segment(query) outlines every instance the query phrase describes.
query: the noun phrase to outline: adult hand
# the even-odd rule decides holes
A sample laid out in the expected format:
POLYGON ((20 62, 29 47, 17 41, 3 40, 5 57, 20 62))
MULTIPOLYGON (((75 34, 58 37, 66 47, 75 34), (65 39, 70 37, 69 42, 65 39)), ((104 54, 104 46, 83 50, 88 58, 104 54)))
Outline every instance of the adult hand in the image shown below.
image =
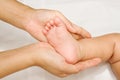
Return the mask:
POLYGON ((33 10, 31 13, 30 11, 31 15, 30 14, 29 19, 25 26, 25 30, 31 34, 32 36, 41 41, 46 41, 46 37, 43 35, 42 31, 47 22, 51 20, 52 19, 57 18, 55 17, 59 18, 65 23, 68 30, 73 36, 74 37, 77 39, 82 38, 87 38, 91 37, 89 33, 90 32, 88 32, 82 28, 76 25, 71 22, 65 17, 64 16, 63 14, 58 11, 52 10, 43 9, 39 9, 37 10, 33 10))
POLYGON ((68 64, 63 57, 56 52, 49 44, 40 42, 41 43, 37 43, 33 45, 31 45, 31 49, 28 50, 32 53, 32 59, 34 63, 34 66, 39 66, 51 73, 57 76, 61 77, 65 77, 71 74, 74 74, 79 72, 80 71, 85 69, 96 65, 100 63, 100 59, 96 58, 89 60, 79 62, 75 64, 68 64))
POLYGON ((56 52, 55 51, 49 44, 45 43, 36 43, 34 44, 33 44, 23 47, 11 50, 0 52, 0 78, 2 78, 8 75, 13 73, 24 69, 32 66, 37 66, 41 67, 51 73, 57 76, 62 77, 68 76, 68 75, 76 73, 86 68, 96 65, 100 62, 100 59, 93 59, 85 61, 83 61, 73 65, 74 64, 70 64, 66 63, 64 58, 56 52))
POLYGON ((40 41, 47 41, 46 37, 43 35, 42 31, 46 23, 47 22, 52 19, 56 17, 60 18, 66 25, 66 27, 70 33, 74 34, 78 35, 77 37, 74 35, 75 38, 80 39, 78 38, 90 37, 90 35, 87 31, 82 28, 77 26, 71 22, 66 18, 58 11, 53 10, 41 9, 34 9, 21 3, 16 0, 0 0, 0 19, 17 27, 27 31, 28 32, 34 37, 40 41), (10 8, 12 9, 9 9, 10 8))

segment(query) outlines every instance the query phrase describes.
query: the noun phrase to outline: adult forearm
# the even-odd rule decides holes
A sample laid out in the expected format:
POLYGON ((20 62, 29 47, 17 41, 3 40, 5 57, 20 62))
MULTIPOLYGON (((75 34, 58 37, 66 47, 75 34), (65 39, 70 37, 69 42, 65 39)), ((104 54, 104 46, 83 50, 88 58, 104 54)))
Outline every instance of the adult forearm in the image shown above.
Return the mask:
POLYGON ((24 69, 33 65, 32 61, 31 61, 29 56, 31 55, 29 53, 25 53, 25 49, 23 48, 22 47, 22 51, 20 47, 19 49, 11 50, 3 52, 0 53, 0 78, 4 77, 10 74, 18 71, 24 69))
POLYGON ((29 20, 30 13, 35 9, 32 9, 32 8, 25 5, 21 3, 16 0, 0 0, 0 19, 15 26, 19 28, 24 29, 25 23, 26 25, 28 18, 29 20))

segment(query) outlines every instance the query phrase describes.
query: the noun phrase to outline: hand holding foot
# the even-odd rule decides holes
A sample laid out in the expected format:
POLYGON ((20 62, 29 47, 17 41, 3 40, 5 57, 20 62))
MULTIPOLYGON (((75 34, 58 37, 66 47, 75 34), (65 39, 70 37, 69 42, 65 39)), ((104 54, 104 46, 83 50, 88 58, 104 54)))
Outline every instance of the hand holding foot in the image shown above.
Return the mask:
MULTIPOLYGON (((43 30, 46 23, 52 19, 56 18, 56 17, 61 19, 65 24, 66 25, 66 29, 70 32, 75 39, 86 38, 87 38, 91 37, 90 33, 85 30, 81 27, 78 26, 74 24, 70 21, 63 15, 58 11, 53 10, 41 9, 37 10, 33 9, 32 12, 27 12, 31 15, 30 16, 26 16, 28 17, 23 20, 27 22, 24 24, 24 26, 25 30, 31 34, 31 35, 40 41, 42 41, 46 42, 47 40, 43 33, 42 34, 42 30, 43 30), (25 20, 26 19, 28 20, 25 20)), ((23 21, 22 19, 21 21, 23 21)))
POLYGON ((61 54, 61 55, 65 57, 66 61, 70 63, 75 63, 82 58, 82 55, 78 54, 80 53, 80 49, 78 44, 77 42, 67 30, 65 25, 60 19, 56 18, 55 19, 48 22, 45 27, 44 31, 43 31, 45 35, 46 36, 49 43, 55 48, 57 52, 61 54))
POLYGON ((78 73, 80 71, 85 69, 86 68, 97 65, 100 61, 99 59, 93 59, 81 62, 73 65, 74 64, 68 64, 63 57, 56 52, 49 44, 45 43, 44 43, 38 42, 40 43, 35 43, 27 46, 12 50, 4 51, 5 52, 0 52, 0 78, 2 78, 8 75, 13 73, 24 69, 32 66, 39 66, 51 73, 57 76, 62 77, 69 76, 67 75, 78 73))

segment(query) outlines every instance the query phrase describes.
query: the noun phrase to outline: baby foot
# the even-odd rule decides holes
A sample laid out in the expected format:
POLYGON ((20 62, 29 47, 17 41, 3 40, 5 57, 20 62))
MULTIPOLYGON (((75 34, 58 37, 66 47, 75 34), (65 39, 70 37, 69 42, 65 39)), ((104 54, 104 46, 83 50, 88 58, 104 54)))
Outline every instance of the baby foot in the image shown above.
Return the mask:
POLYGON ((47 23, 45 28, 43 32, 47 38, 49 43, 54 47, 56 51, 62 55, 64 58, 65 56, 66 61, 73 64, 74 63, 76 63, 79 59, 80 55, 79 57, 80 52, 78 43, 77 42, 67 30, 65 25, 59 18, 55 18, 55 19, 50 21, 47 23))

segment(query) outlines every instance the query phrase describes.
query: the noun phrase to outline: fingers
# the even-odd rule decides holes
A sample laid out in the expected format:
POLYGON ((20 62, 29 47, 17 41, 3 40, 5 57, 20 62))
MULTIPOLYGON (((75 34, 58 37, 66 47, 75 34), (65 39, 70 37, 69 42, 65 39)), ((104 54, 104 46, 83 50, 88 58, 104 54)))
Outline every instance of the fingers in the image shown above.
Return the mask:
POLYGON ((61 77, 65 77, 69 75, 78 73, 79 72, 88 68, 93 67, 97 65, 101 62, 101 59, 99 58, 96 58, 92 59, 80 62, 75 64, 76 65, 65 63, 64 63, 60 70, 61 74, 60 72, 57 76, 61 77))
POLYGON ((68 75, 78 73, 79 71, 79 70, 75 65, 71 64, 65 63, 63 67, 62 65, 62 72, 63 72, 68 75))
POLYGON ((77 40, 80 40, 84 38, 85 37, 83 37, 80 35, 73 33, 70 34, 77 40))
POLYGON ((58 16, 55 16, 61 19, 61 21, 63 21, 65 23, 66 27, 68 30, 69 31, 72 33, 76 32, 75 31, 74 27, 72 25, 71 21, 68 20, 62 13, 58 12, 57 13, 58 16))
POLYGON ((64 70, 62 71, 68 75, 77 73, 81 71, 82 70, 84 70, 88 68, 93 67, 97 65, 101 62, 101 59, 99 58, 94 58, 89 60, 83 61, 81 61, 75 64, 76 65, 70 64, 66 64, 68 63, 64 64, 64 65, 62 69, 64 70))
POLYGON ((74 34, 73 37, 74 35, 75 39, 82 38, 90 38, 91 36, 91 34, 87 31, 81 27, 78 26, 70 22, 67 18, 62 15, 59 15, 62 17, 59 18, 58 16, 57 18, 61 19, 61 22, 62 20, 65 24, 67 29, 70 33, 74 34))
POLYGON ((99 58, 95 58, 88 60, 77 63, 76 66, 79 70, 79 71, 84 70, 88 68, 93 67, 99 64, 100 62, 101 64, 101 59, 99 58))
POLYGON ((87 31, 81 27, 78 26, 74 24, 72 25, 75 30, 76 31, 74 33, 78 34, 78 35, 83 37, 84 38, 90 38, 91 36, 91 34, 87 31))
POLYGON ((66 26, 69 32, 70 31, 72 33, 79 35, 78 36, 78 37, 82 36, 84 38, 90 38, 91 36, 91 34, 87 31, 81 27, 78 26, 70 22, 67 18, 62 15, 64 17, 61 17, 61 18, 66 25, 66 26))

